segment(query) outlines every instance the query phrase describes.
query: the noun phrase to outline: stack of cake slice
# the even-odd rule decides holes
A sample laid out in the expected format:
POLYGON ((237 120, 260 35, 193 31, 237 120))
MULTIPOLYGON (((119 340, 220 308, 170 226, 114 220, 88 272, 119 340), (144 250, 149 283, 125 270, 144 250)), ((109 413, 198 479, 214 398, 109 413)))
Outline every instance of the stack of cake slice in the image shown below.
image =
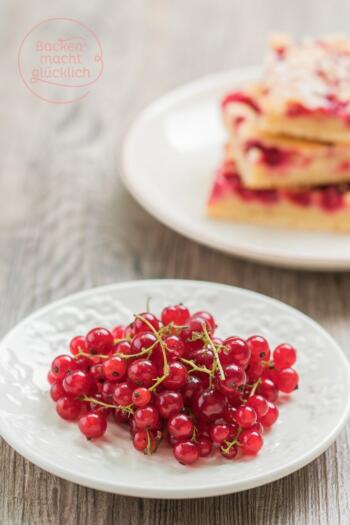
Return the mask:
POLYGON ((255 84, 228 94, 222 102, 223 116, 228 135, 224 162, 217 172, 208 203, 208 212, 211 217, 231 219, 239 221, 318 230, 350 231, 350 41, 343 38, 328 38, 320 40, 305 40, 297 44, 281 37, 274 40, 267 61, 262 79, 255 84))

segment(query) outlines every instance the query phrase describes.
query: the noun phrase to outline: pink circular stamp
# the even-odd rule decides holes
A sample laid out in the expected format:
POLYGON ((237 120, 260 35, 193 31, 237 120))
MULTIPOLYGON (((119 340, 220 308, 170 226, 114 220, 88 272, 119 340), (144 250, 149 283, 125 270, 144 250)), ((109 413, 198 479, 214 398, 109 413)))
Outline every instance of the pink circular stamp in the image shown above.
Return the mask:
POLYGON ((82 99, 89 95, 93 85, 102 75, 104 66, 102 49, 100 41, 94 31, 81 22, 70 18, 51 18, 42 21, 29 30, 21 42, 18 52, 18 69, 20 77, 29 91, 43 101, 59 104, 68 104, 82 99))

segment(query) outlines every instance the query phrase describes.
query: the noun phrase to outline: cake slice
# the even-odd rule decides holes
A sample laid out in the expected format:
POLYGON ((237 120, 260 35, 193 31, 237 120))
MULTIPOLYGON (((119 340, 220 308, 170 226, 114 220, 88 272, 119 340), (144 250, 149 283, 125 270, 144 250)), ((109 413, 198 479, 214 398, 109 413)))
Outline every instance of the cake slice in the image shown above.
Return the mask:
POLYGON ((314 188, 287 190, 252 190, 244 186, 235 163, 232 159, 228 158, 217 171, 207 206, 207 212, 210 217, 220 219, 226 219, 238 222, 312 230, 327 231, 350 232, 350 184, 331 185, 314 188))
POLYGON ((340 36, 317 39, 305 39, 300 42, 295 42, 286 37, 275 37, 272 42, 272 51, 268 57, 263 78, 264 91, 261 100, 262 115, 261 124, 268 133, 281 133, 320 141, 341 142, 350 142, 350 40, 340 36))
POLYGON ((350 144, 344 143, 327 143, 293 138, 282 135, 272 135, 260 129, 260 123, 264 116, 260 106, 261 88, 256 85, 249 87, 244 91, 230 93, 225 98, 222 105, 225 124, 229 135, 229 143, 238 166, 244 185, 250 188, 260 189, 282 188, 300 186, 312 186, 324 184, 332 184, 350 180, 350 144))

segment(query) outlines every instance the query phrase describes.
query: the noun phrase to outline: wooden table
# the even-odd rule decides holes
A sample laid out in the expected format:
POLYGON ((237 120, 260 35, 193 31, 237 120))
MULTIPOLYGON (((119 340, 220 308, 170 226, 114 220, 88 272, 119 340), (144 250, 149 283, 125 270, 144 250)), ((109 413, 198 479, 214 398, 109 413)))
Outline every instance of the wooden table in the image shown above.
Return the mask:
MULTIPOLYGON (((61 0, 57 6, 43 1, 5 0, 0 6, 1 114, 0 233, 0 329, 2 335, 18 321, 38 307, 72 292, 96 285, 133 279, 170 277, 209 280, 237 285, 275 297, 304 311, 325 326, 348 351, 350 294, 350 276, 346 274, 321 274, 274 269, 225 256, 185 239, 161 225, 140 208, 125 191, 119 180, 117 150, 128 123, 147 104, 167 90, 196 77, 239 65, 257 63, 262 57, 266 33, 271 29, 287 30, 297 34, 333 31, 350 19, 350 3, 345 0, 330 3, 307 0, 303 2, 217 0, 141 0, 97 1, 75 3, 61 0), (101 38, 105 56, 105 72, 90 96, 79 103, 60 106, 45 103, 31 95, 20 82, 16 69, 16 53, 20 41, 31 26, 49 16, 58 16, 72 16, 90 25, 101 38)), ((158 501, 115 496, 78 486, 50 475, 26 461, 1 441, 0 523, 4 525, 79 524, 85 525, 136 524, 281 524, 350 524, 350 429, 349 425, 332 447, 309 466, 282 480, 257 489, 229 496, 192 501, 158 501)))

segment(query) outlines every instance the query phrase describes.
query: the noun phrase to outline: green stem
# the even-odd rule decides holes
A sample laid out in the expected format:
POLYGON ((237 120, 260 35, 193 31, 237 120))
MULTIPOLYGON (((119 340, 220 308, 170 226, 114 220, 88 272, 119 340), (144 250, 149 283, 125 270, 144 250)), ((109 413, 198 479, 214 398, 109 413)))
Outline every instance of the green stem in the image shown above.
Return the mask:
POLYGON ((215 344, 210 337, 206 327, 205 322, 203 325, 203 329, 205 337, 214 354, 213 372, 213 376, 217 367, 218 371, 219 370, 220 379, 225 380, 225 376, 223 368, 219 358, 219 353, 217 348, 215 344))
POLYGON ((151 391, 155 390, 166 378, 169 374, 169 368, 167 356, 166 351, 166 346, 164 342, 157 331, 149 321, 142 316, 138 315, 134 317, 139 319, 147 325, 156 337, 161 349, 163 356, 164 361, 163 370, 163 375, 157 378, 156 382, 148 389, 151 391))

